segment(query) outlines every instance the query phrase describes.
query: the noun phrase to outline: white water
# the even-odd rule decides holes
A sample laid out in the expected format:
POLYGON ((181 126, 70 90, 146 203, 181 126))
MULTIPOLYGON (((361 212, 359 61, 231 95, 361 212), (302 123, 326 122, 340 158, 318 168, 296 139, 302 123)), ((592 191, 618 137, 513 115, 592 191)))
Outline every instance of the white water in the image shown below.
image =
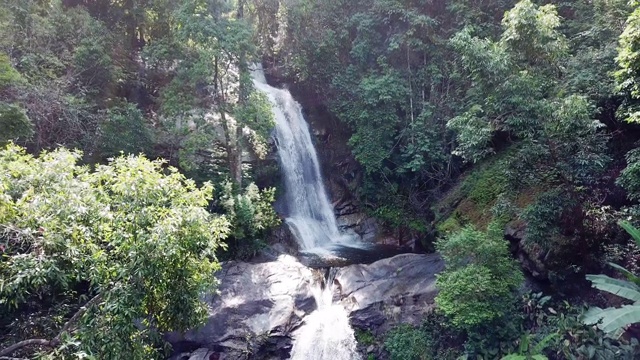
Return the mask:
POLYGON ((352 243, 355 237, 341 234, 338 228, 335 216, 324 187, 316 152, 311 139, 308 125, 304 119, 300 105, 295 101, 287 90, 275 88, 267 84, 262 69, 253 70, 254 85, 257 89, 267 95, 271 104, 276 123, 275 132, 275 139, 285 180, 287 215, 285 220, 298 241, 302 250, 320 250, 336 243, 352 243))
POLYGON ((354 332, 349 323, 348 315, 343 306, 332 302, 333 285, 336 269, 331 269, 331 273, 326 281, 326 286, 316 288, 315 298, 318 303, 318 309, 305 318, 305 323, 297 334, 291 355, 291 359, 298 360, 357 360, 361 358, 357 352, 354 332))
MULTIPOLYGON (((311 139, 308 125, 304 119, 300 106, 287 90, 275 88, 267 84, 262 69, 253 70, 254 86, 268 96, 276 122, 275 139, 285 180, 287 215, 285 220, 298 242, 302 250, 324 253, 334 244, 343 243, 353 244, 354 237, 340 234, 333 210, 328 198, 323 184, 317 155, 311 139)), ((314 295, 318 308, 304 319, 304 324, 296 333, 291 355, 292 360, 359 360, 360 356, 356 353, 356 342, 353 330, 350 325, 347 312, 341 305, 333 303, 332 297, 334 270, 326 280, 326 286, 319 284, 314 290, 314 295)))

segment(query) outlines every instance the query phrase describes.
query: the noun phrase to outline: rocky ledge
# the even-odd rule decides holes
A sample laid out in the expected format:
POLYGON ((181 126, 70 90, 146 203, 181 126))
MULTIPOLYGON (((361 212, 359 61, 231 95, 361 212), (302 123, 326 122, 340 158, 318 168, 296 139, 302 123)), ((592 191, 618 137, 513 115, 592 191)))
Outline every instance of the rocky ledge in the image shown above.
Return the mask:
MULTIPOLYGON (((245 359, 287 359, 291 350, 293 333, 304 323, 304 317, 316 309, 317 305, 312 291, 322 280, 321 272, 307 268, 290 255, 282 255, 275 261, 260 263, 230 262, 224 264, 218 275, 220 285, 217 293, 205 296, 210 308, 209 318, 203 327, 181 334, 174 333, 166 335, 176 351, 173 360, 245 359)), ((417 324, 432 307, 435 294, 435 274, 443 269, 443 262, 437 254, 404 254, 381 260, 368 265, 352 265, 339 269, 334 281, 334 301, 340 302, 348 311, 352 325, 357 328, 369 330, 377 334, 385 331, 401 322, 417 324)))

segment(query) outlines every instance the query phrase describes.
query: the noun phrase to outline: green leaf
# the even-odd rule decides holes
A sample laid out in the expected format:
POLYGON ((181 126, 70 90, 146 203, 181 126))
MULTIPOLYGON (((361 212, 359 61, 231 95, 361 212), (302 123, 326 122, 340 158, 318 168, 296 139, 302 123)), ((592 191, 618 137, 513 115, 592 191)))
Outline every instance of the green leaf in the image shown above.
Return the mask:
POLYGON ((626 305, 620 308, 611 308, 603 309, 596 307, 591 308, 583 316, 582 320, 584 324, 590 325, 597 324, 598 327, 605 332, 610 334, 622 329, 631 324, 640 322, 640 305, 626 305))
POLYGON ((640 230, 636 228, 627 221, 620 221, 619 224, 622 227, 629 233, 635 241, 638 246, 640 246, 640 230))
POLYGON ((605 275, 586 275, 587 280, 591 281, 593 287, 599 289, 635 302, 640 300, 640 288, 636 285, 630 282, 623 280, 615 279, 605 275))
POLYGON ((609 263, 607 264, 624 274, 627 279, 633 282, 637 285, 640 285, 640 277, 637 276, 628 270, 621 266, 614 263, 609 263))

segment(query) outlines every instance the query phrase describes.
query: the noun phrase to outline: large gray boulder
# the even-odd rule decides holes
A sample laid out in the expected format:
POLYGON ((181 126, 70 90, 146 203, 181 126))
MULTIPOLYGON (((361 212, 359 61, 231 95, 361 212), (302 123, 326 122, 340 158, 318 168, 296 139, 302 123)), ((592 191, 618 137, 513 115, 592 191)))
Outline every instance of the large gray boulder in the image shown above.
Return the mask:
POLYGON ((168 340, 173 343, 187 343, 210 349, 215 349, 222 359, 246 359, 257 353, 288 352, 291 346, 290 332, 301 325, 302 318, 317 307, 311 289, 314 278, 312 271, 301 264, 293 256, 282 255, 277 261, 258 263, 231 262, 224 264, 222 270, 217 273, 220 284, 217 294, 206 295, 206 301, 209 305, 209 317, 204 326, 186 333, 169 335, 168 340))
POLYGON ((436 254, 402 254, 367 265, 353 265, 340 269, 334 280, 334 298, 338 299, 349 313, 351 322, 354 327, 370 330, 377 334, 382 333, 400 323, 420 324, 426 314, 434 308, 434 298, 437 293, 435 285, 436 274, 444 269, 444 261, 436 254))
MULTIPOLYGON (((171 358, 175 360, 211 360, 280 359, 289 357, 292 345, 292 339, 303 324, 304 318, 318 307, 312 289, 318 290, 323 278, 320 271, 310 270, 290 255, 280 255, 276 261, 260 263, 227 262, 217 276, 221 283, 217 293, 206 295, 206 301, 209 305, 209 318, 203 327, 181 334, 170 334, 167 339, 175 345, 189 346, 191 350, 180 350, 171 358)), ((351 325, 357 328, 369 330, 378 335, 401 323, 419 324, 433 307, 435 292, 435 274, 443 270, 444 264, 438 255, 404 254, 377 261, 369 265, 351 265, 339 269, 332 284, 334 303, 338 302, 347 310, 351 325)))

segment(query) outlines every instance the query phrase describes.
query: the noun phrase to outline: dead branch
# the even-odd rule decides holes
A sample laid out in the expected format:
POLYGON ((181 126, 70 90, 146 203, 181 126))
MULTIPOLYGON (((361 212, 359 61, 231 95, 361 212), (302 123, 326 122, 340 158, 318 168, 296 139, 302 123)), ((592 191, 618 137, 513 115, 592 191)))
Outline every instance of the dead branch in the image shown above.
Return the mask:
POLYGON ((87 310, 102 299, 102 295, 98 294, 91 299, 74 314, 64 325, 59 333, 51 340, 43 339, 30 339, 21 341, 0 351, 0 360, 5 359, 14 359, 7 357, 17 350, 24 347, 37 345, 54 348, 60 345, 62 336, 66 333, 72 331, 78 320, 85 314, 87 310))

